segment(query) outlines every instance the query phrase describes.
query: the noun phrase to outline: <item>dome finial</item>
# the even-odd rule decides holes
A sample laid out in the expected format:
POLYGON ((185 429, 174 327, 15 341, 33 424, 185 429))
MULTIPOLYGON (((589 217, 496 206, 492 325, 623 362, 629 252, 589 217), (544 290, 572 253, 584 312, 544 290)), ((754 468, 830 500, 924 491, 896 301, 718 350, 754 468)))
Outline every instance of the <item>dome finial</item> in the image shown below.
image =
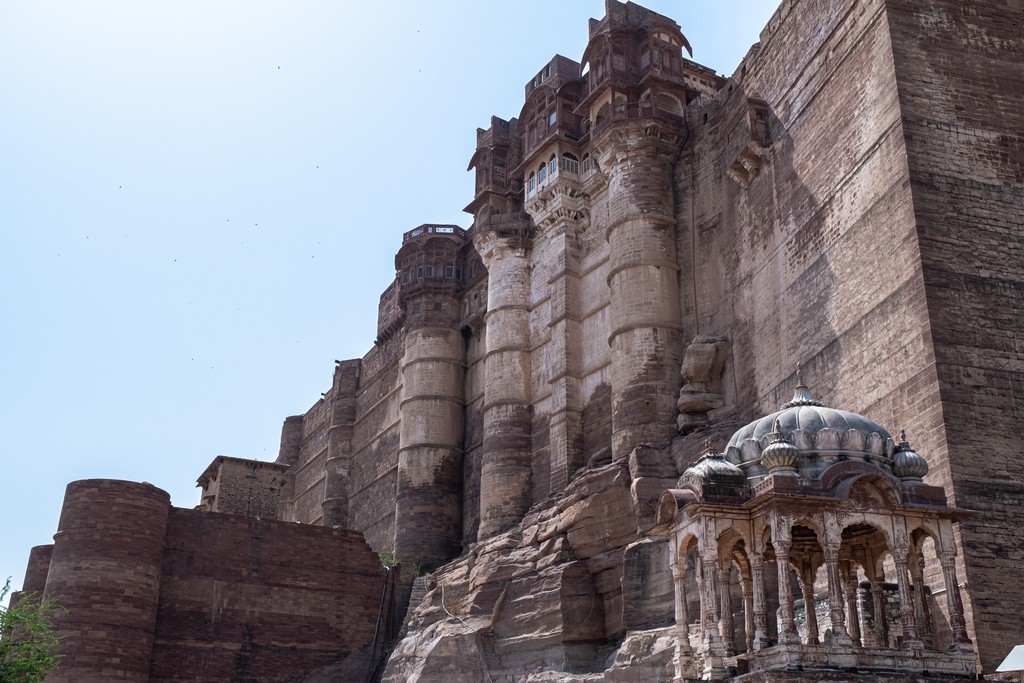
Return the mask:
POLYGON ((804 383, 801 366, 797 363, 796 374, 797 385, 796 385, 793 397, 790 401, 782 406, 783 409, 800 406, 824 406, 824 403, 814 399, 809 389, 804 383))
POLYGON ((724 459, 724 454, 718 452, 715 447, 714 438, 710 435, 708 435, 705 440, 703 449, 697 462, 708 459, 724 459))
POLYGON ((901 444, 899 445, 906 445, 908 446, 905 428, 901 428, 899 436, 901 444))

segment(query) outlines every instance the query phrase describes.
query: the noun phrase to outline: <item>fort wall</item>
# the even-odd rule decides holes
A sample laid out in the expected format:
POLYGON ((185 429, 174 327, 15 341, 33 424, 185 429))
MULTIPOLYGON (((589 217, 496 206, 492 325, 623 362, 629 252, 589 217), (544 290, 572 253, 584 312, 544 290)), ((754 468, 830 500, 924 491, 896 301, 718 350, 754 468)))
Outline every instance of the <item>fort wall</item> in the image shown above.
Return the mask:
MULTIPOLYGON (((931 465, 925 480, 975 516, 956 517, 956 551, 948 533, 914 576, 938 595, 955 582, 953 554, 965 590, 967 627, 987 672, 1022 636, 1014 608, 1024 601, 1024 588, 1014 583, 1024 521, 1014 438, 1024 377, 1019 341, 1024 301, 1024 137, 1024 10, 996 0, 916 2, 909 0, 785 0, 731 79, 721 78, 681 55, 688 43, 673 21, 636 5, 608 0, 606 18, 592 21, 584 65, 557 55, 529 81, 521 114, 478 130, 471 229, 426 224, 404 234, 393 282, 381 296, 376 343, 362 359, 338 361, 330 387, 304 414, 285 419, 276 473, 285 472, 278 490, 249 506, 241 478, 216 480, 235 489, 231 511, 272 516, 300 525, 171 509, 154 488, 117 482, 73 483, 53 551, 33 552, 30 586, 88 601, 97 578, 69 570, 80 555, 113 572, 138 534, 142 558, 109 590, 126 591, 138 605, 107 620, 140 643, 110 680, 140 680, 152 634, 154 673, 181 661, 215 680, 273 679, 288 666, 343 673, 371 660, 380 635, 366 630, 387 583, 373 553, 392 553, 408 567, 439 571, 420 591, 420 626, 433 628, 450 608, 487 623, 491 662, 574 666, 629 632, 666 626, 673 619, 667 544, 650 536, 659 498, 706 449, 791 398, 798 368, 818 399, 906 432, 931 465), (131 505, 148 509, 145 529, 121 518, 131 505), (203 665, 202 648, 228 651, 233 655, 203 665), (681 385, 701 415, 687 420, 681 385), (582 609, 596 616, 585 625, 564 617, 582 609)), ((83 681, 112 643, 101 637, 68 660, 83 681)), ((416 673, 460 659, 441 647, 430 662, 409 646, 416 673)), ((935 614, 949 620, 952 598, 935 614)))
POLYGON ((257 517, 171 508, 167 493, 148 484, 106 480, 86 480, 69 484, 54 545, 38 547, 32 554, 25 588, 57 600, 63 609, 55 615, 55 633, 61 640, 62 665, 46 680, 97 683, 115 681, 244 681, 357 680, 373 669, 384 654, 393 623, 390 607, 395 576, 384 568, 358 532, 289 523, 257 517))
POLYGON ((1020 3, 986 2, 966 4, 941 0, 922 7, 919 3, 891 0, 886 3, 897 77, 897 86, 924 286, 923 297, 934 354, 936 382, 928 391, 936 408, 932 424, 935 435, 930 454, 947 463, 940 482, 956 505, 979 512, 961 523, 961 577, 972 590, 968 615, 983 662, 996 662, 1019 641, 1019 607, 1024 601, 1024 586, 1012 578, 1024 557, 1019 535, 1024 523, 1018 483, 1024 478, 1024 464, 1014 455, 1024 377, 1020 340, 1024 301, 1024 79, 1024 7, 1020 3))
POLYGON ((386 633, 375 633, 383 594, 388 588, 384 569, 358 533, 347 531, 174 508, 170 512, 161 570, 162 580, 148 681, 170 682, 287 681, 319 676, 324 680, 357 680, 373 667, 382 650, 386 633))
MULTIPOLYGON (((1021 373, 1013 356, 1016 246, 1009 237, 1020 222, 1007 207, 1020 205, 1020 139, 1007 131, 1020 129, 1019 75, 1020 41, 1009 29, 1020 17, 994 6, 968 12, 941 5, 926 12, 885 0, 793 0, 783 3, 732 78, 718 81, 685 59, 681 76, 663 75, 662 93, 689 88, 683 127, 631 128, 615 116, 631 117, 637 94, 623 87, 602 95, 600 44, 608 19, 591 24, 590 79, 577 92, 569 73, 574 62, 558 56, 528 84, 521 118, 479 130, 472 242, 487 245, 488 292, 462 290, 464 337, 462 543, 509 528, 527 509, 562 491, 582 465, 603 457, 627 457, 640 442, 665 445, 672 440, 679 367, 689 341, 703 334, 729 341, 721 383, 722 407, 711 421, 722 429, 773 410, 788 398, 798 364, 821 399, 902 428, 932 463, 927 480, 987 511, 1007 504, 981 500, 1002 465, 978 469, 982 443, 1011 432, 1008 425, 979 431, 973 392, 981 390, 997 424, 1015 414, 1009 401, 1021 373), (568 174, 546 162, 568 152, 581 163, 568 174), (978 233, 990 251, 954 236, 978 233), (979 319, 972 336, 960 332, 962 319, 979 319), (963 448, 951 451, 953 423, 963 448), (525 210, 530 225, 511 229, 525 210), (979 483, 956 477, 970 469, 979 483), (488 513, 498 516, 475 532, 488 513)), ((392 337, 366 357, 389 355, 398 364, 360 387, 351 475, 354 494, 350 504, 353 522, 378 550, 392 548, 396 434, 402 421, 401 354, 392 337)), ((635 464, 633 476, 652 476, 653 488, 677 475, 695 453, 677 444, 670 464, 635 464)), ((398 318, 390 288, 383 298, 380 329, 394 329, 398 318)), ((611 21, 661 22, 633 6, 611 21)), ((1007 529, 1019 526, 1011 511, 988 522, 1007 529)), ((1001 537, 982 556, 1010 541, 1001 537)), ((929 572, 937 590, 942 577, 929 572)), ((317 422, 316 406, 305 420, 317 422)))

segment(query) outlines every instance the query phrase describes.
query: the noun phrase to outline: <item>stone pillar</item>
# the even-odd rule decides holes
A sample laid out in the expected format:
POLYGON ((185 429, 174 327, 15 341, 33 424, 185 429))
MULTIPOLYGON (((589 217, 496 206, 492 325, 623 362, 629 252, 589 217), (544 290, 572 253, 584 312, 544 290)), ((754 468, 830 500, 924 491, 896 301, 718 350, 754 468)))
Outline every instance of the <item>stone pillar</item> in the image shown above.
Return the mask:
POLYGON ((906 649, 921 649, 922 644, 918 639, 915 620, 913 600, 908 574, 907 548, 897 546, 893 553, 896 577, 899 591, 901 623, 903 630, 903 636, 902 647, 906 649))
POLYGON ((718 573, 717 561, 713 559, 709 560, 705 559, 702 563, 702 589, 701 598, 702 622, 704 626, 705 638, 718 638, 720 634, 718 622, 718 614, 719 610, 718 601, 719 596, 716 584, 718 573))
POLYGON ((877 647, 885 648, 889 648, 888 626, 885 605, 885 596, 882 577, 876 576, 871 582, 871 592, 873 604, 874 620, 874 635, 877 647))
POLYGON ((323 526, 350 528, 348 515, 349 475, 353 427, 356 415, 356 403, 361 367, 360 359, 339 362, 336 366, 332 390, 331 420, 328 433, 328 450, 326 460, 325 485, 325 498, 322 505, 323 517, 323 526))
POLYGON ((652 121, 640 126, 616 126, 595 143, 595 151, 608 178, 609 223, 606 236, 609 244, 610 325, 612 410, 612 457, 626 457, 639 443, 665 447, 674 437, 683 350, 678 265, 676 250, 672 171, 682 139, 652 121))
POLYGON ((704 637, 703 647, 704 653, 704 660, 703 679, 714 680, 723 678, 726 672, 724 662, 727 652, 720 635, 718 619, 719 612, 717 579, 718 573, 718 562, 716 558, 705 556, 702 561, 703 576, 701 600, 704 637))
POLYGON ((731 655, 735 654, 736 648, 731 595, 730 565, 727 561, 725 566, 719 567, 718 582, 720 594, 719 607, 719 629, 726 652, 731 655))
POLYGON ((829 599, 831 626, 837 645, 852 646, 853 642, 849 634, 845 623, 843 585, 841 578, 838 558, 839 554, 839 545, 831 545, 825 548, 825 562, 829 593, 829 599))
POLYGON ((791 583, 791 572, 789 562, 789 553, 791 549, 791 541, 784 541, 780 540, 774 542, 778 569, 778 588, 781 620, 779 638, 779 644, 800 644, 800 639, 795 624, 794 601, 791 583))
POLYGON ((762 554, 756 553, 751 556, 751 566, 753 597, 754 636, 752 645, 754 650, 759 650, 769 646, 764 575, 764 559, 762 554))
POLYGON ((491 231, 486 231, 476 237, 475 245, 488 270, 488 309, 486 314, 485 393, 483 404, 483 439, 480 492, 480 524, 477 539, 481 540, 507 530, 518 524, 531 503, 531 427, 529 347, 530 341, 529 314, 530 297, 529 242, 521 237, 504 238, 491 231))
POLYGON ((917 634, 925 647, 930 649, 934 648, 934 636, 926 596, 924 580, 924 558, 921 552, 915 549, 911 555, 908 566, 911 578, 911 585, 917 634))
POLYGON ((745 636, 744 651, 748 653, 753 653, 754 628, 753 599, 752 579, 741 577, 740 583, 743 601, 744 615, 744 632, 745 636))
POLYGON ((806 560, 799 574, 800 587, 803 595, 807 632, 805 644, 812 645, 820 645, 819 632, 819 626, 816 615, 814 589, 815 571, 809 560, 806 560))
POLYGON ((68 484, 46 580, 45 595, 56 600, 65 610, 54 618, 54 634, 61 640, 60 649, 63 659, 58 670, 47 675, 46 681, 76 683, 147 683, 149 676, 159 601, 163 558, 170 505, 169 494, 148 484, 110 480, 87 480, 68 484))
POLYGON ((940 563, 942 568, 947 598, 947 604, 954 647, 970 646, 972 642, 967 634, 963 605, 956 574, 956 550, 948 551, 944 549, 940 557, 940 563))
POLYGON ((862 646, 860 628, 859 605, 858 596, 859 592, 856 569, 852 562, 845 562, 844 576, 846 588, 847 618, 847 622, 848 632, 853 643, 858 646, 862 646))
POLYGON ((676 669, 675 680, 681 682, 685 680, 693 662, 692 655, 692 649, 689 637, 690 625, 685 584, 685 566, 679 564, 678 559, 672 566, 674 586, 674 598, 676 633, 676 669))

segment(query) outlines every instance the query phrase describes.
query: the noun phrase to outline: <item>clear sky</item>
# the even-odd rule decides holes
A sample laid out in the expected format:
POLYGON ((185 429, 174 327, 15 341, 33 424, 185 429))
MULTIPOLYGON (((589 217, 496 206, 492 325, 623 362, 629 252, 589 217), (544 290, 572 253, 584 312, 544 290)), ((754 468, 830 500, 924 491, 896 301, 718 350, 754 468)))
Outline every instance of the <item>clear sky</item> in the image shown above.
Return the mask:
MULTIPOLYGON (((473 177, 465 170, 474 149, 476 128, 520 113, 524 85, 556 52, 578 60, 586 44, 588 18, 604 16, 604 0, 523 0, 503 4, 460 0, 353 2, 349 0, 66 0, 0 0, 0 577, 20 586, 30 547, 52 541, 66 483, 85 477, 149 481, 171 493, 173 504, 190 508, 199 502, 194 480, 218 454, 274 460, 284 417, 304 412, 329 387, 335 359, 362 357, 375 337, 377 298, 394 276, 393 259, 403 232, 425 222, 468 224, 473 177)), ((775 9, 774 0, 651 0, 641 3, 678 21, 693 47, 695 60, 729 76, 775 9)))

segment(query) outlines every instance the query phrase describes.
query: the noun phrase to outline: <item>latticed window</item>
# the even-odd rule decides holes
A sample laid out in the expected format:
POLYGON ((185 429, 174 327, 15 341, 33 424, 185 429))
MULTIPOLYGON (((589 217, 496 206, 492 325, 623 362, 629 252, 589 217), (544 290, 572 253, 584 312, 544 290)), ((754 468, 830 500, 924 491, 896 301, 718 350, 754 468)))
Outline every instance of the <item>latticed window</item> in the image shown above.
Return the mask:
POLYGON ((553 155, 549 161, 548 165, 549 169, 549 173, 553 176, 557 174, 558 166, 556 157, 553 155))
POLYGON ((539 185, 545 182, 547 178, 547 164, 542 164, 537 173, 537 179, 539 185))
POLYGON ((575 156, 569 153, 564 153, 562 156, 562 170, 569 173, 578 174, 580 169, 580 162, 575 156))

